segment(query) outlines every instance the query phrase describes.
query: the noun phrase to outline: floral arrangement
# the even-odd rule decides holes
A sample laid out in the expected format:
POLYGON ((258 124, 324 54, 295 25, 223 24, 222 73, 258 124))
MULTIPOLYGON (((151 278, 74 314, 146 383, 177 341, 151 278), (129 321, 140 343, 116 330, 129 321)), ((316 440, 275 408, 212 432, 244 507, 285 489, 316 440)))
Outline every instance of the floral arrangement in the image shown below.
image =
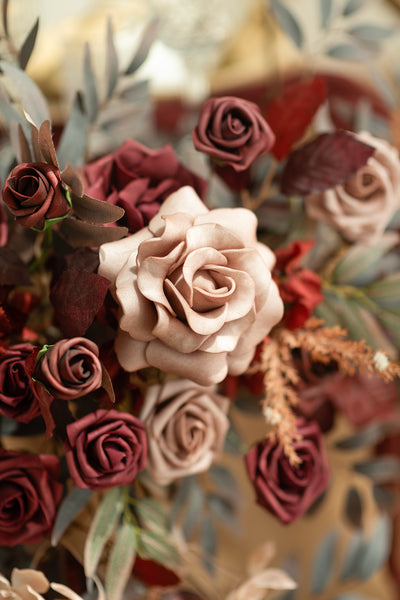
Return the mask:
POLYGON ((386 566, 391 549, 391 521, 399 473, 399 459, 389 451, 388 438, 399 434, 397 399, 398 346, 400 342, 399 269, 400 160, 396 147, 373 133, 336 128, 330 119, 321 130, 320 110, 330 101, 326 84, 320 75, 290 82, 263 106, 236 96, 212 97, 192 113, 194 124, 190 131, 197 170, 188 164, 154 127, 146 140, 114 136, 110 123, 140 86, 135 76, 146 57, 153 37, 147 32, 128 66, 121 71, 110 24, 107 31, 107 82, 102 99, 87 46, 84 61, 84 87, 77 94, 70 116, 60 128, 51 121, 44 95, 24 71, 35 43, 37 23, 19 51, 12 42, 5 3, 3 13, 3 36, 14 53, 0 62, 3 88, 0 100, 3 121, 2 203, 0 209, 0 499, 1 591, 8 597, 27 600, 52 591, 74 600, 84 596, 118 600, 129 593, 133 598, 260 600, 275 590, 284 598, 321 597, 328 592, 339 542, 337 530, 320 540, 308 588, 289 559, 270 566, 280 543, 265 529, 263 540, 247 558, 248 568, 216 585, 221 570, 218 541, 223 526, 237 528, 241 489, 229 459, 238 461, 253 496, 250 509, 290 528, 317 515, 332 492, 331 448, 341 455, 355 479, 344 485, 344 512, 352 527, 338 569, 336 598, 357 597, 344 594, 386 566), (365 497, 378 515, 372 535, 365 536, 363 509, 365 497), (253 418, 261 432, 241 437, 241 419, 253 418), (307 110, 298 108, 300 98, 306 98, 307 110), (296 110, 296 127, 288 123, 296 110))

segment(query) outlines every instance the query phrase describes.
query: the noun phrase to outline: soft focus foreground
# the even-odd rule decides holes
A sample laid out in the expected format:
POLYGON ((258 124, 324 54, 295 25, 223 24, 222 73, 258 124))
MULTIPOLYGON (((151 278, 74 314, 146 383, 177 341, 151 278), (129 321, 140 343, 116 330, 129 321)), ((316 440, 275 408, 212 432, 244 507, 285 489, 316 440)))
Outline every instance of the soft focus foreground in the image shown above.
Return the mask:
POLYGON ((276 0, 230 4, 223 0, 181 4, 171 0, 84 4, 78 14, 72 6, 29 6, 22 0, 3 1, 0 44, 1 93, 0 320, 0 594, 15 599, 69 598, 191 600, 261 600, 274 596, 283 600, 390 600, 400 597, 398 348, 400 343, 398 74, 391 59, 400 43, 397 2, 358 0, 276 0))

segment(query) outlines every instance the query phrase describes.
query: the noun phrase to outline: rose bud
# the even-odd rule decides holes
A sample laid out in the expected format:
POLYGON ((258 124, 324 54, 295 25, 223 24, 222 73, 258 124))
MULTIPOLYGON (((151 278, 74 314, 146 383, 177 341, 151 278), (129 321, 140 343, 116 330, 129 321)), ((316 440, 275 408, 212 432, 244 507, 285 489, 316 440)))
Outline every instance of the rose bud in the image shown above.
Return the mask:
POLYGON ((32 383, 31 375, 27 367, 26 360, 30 355, 34 349, 32 345, 27 343, 23 343, 10 346, 0 355, 0 415, 13 419, 19 422, 27 423, 40 414, 40 408, 34 390, 32 383))
POLYGON ((253 103, 237 97, 210 98, 201 109, 198 124, 191 135, 196 149, 208 155, 219 164, 229 165, 236 171, 243 171, 249 167, 255 158, 267 152, 274 145, 275 137, 271 129, 263 117, 257 105, 253 103))
POLYGON ((329 481, 329 467, 323 444, 323 437, 316 422, 307 422, 301 417, 297 422, 297 431, 302 436, 301 440, 294 442, 293 447, 302 462, 297 465, 291 465, 278 441, 273 441, 267 438, 252 447, 245 457, 245 462, 249 476, 255 490, 258 504, 266 509, 286 524, 292 523, 301 517, 311 505, 325 490, 329 481))
POLYGON ((54 345, 47 348, 44 352, 39 354, 38 360, 34 372, 34 378, 42 384, 50 394, 57 398, 67 400, 75 399, 86 395, 98 389, 102 383, 102 368, 99 358, 99 351, 97 345, 92 341, 82 337, 61 340, 54 345))
POLYGON ((36 543, 40 541, 51 532, 54 522, 57 507, 61 499, 63 487, 57 480, 59 473, 59 461, 57 457, 52 455, 33 455, 25 452, 7 451, 0 448, 0 545, 5 546, 13 546, 24 543, 36 543))
POLYGON ((67 440, 64 445, 68 468, 72 479, 77 487, 88 487, 93 490, 100 490, 131 483, 139 472, 145 468, 147 453, 147 448, 145 430, 143 423, 133 415, 115 410, 100 409, 68 425, 66 429, 67 435, 67 440))
POLYGON ((19 224, 39 230, 44 230, 47 221, 60 220, 69 212, 70 206, 58 169, 51 165, 44 163, 21 163, 15 167, 7 177, 3 190, 3 200, 19 224))

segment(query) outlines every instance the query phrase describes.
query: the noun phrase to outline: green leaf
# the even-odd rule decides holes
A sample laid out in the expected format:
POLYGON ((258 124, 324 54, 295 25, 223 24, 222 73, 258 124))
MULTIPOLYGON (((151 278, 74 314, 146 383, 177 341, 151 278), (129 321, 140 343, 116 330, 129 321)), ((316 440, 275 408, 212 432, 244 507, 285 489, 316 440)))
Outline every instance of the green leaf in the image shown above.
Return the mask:
POLYGON ((94 123, 97 117, 99 107, 97 87, 96 81, 92 66, 91 53, 89 44, 87 42, 85 45, 83 66, 84 84, 84 93, 86 114, 90 123, 94 123))
POLYGON ((217 536, 215 527, 211 519, 206 516, 203 520, 202 524, 202 528, 200 540, 200 545, 202 552, 202 557, 204 566, 210 574, 214 574, 215 569, 214 562, 216 554, 217 546, 217 536))
POLYGON ((142 102, 149 97, 149 80, 144 78, 143 80, 137 81, 125 87, 121 90, 119 94, 119 98, 125 101, 134 103, 137 102, 142 102))
POLYGON ((107 600, 121 600, 127 583, 131 575, 136 555, 136 537, 135 530, 131 523, 126 522, 120 527, 117 533, 115 541, 111 549, 107 565, 105 581, 105 587, 107 600))
POLYGON ((9 33, 8 30, 8 10, 9 0, 3 0, 2 5, 2 22, 5 35, 6 35, 7 38, 9 33))
POLYGON ((74 487, 63 500, 58 510, 51 538, 51 542, 53 546, 57 545, 62 536, 65 531, 75 518, 88 503, 93 494, 91 489, 74 487))
POLYGON ((125 70, 125 75, 130 75, 137 71, 139 67, 143 64, 147 57, 151 47, 156 37, 157 31, 158 31, 159 21, 158 19, 153 19, 149 24, 146 29, 142 37, 140 44, 133 57, 129 64, 125 70))
POLYGON ((368 579, 386 563, 391 549, 392 531, 392 525, 388 515, 382 515, 379 519, 377 526, 370 540, 367 541, 364 554, 361 561, 358 574, 360 579, 364 580, 368 579))
POLYGON ((336 443, 336 447, 343 450, 351 450, 375 445, 390 435, 394 435, 400 433, 400 422, 395 420, 388 421, 382 421, 374 422, 359 430, 354 434, 340 440, 336 443))
POLYGON ((154 498, 144 498, 135 500, 134 505, 135 512, 144 528, 149 529, 157 529, 167 532, 169 521, 169 517, 165 510, 163 505, 159 501, 154 498))
POLYGON ((338 535, 338 531, 332 531, 324 538, 317 551, 312 569, 311 580, 311 591, 316 594, 323 592, 326 588, 332 576, 332 569, 334 562, 335 551, 337 547, 338 535))
POLYGON ((14 91, 19 98, 23 109, 29 116, 36 126, 40 126, 43 121, 50 120, 49 110, 46 99, 40 89, 34 82, 23 70, 16 67, 5 61, 0 61, 0 69, 12 83, 14 91))
POLYGON ((181 480, 180 484, 178 489, 174 496, 170 513, 170 528, 174 525, 178 518, 179 514, 183 507, 188 501, 192 487, 196 485, 196 479, 192 476, 188 476, 181 480))
POLYGON ((359 529, 362 524, 362 514, 363 510, 362 499, 356 487, 350 487, 347 491, 345 505, 345 515, 350 523, 350 524, 359 529))
POLYGON ((382 240, 379 245, 369 246, 355 245, 351 247, 343 259, 337 266, 333 273, 333 281, 340 284, 365 285, 376 280, 376 274, 375 270, 382 257, 397 244, 397 234, 393 235, 386 235, 382 240))
POLYGON ((39 25, 39 17, 37 19, 24 41, 19 52, 18 59, 19 67, 24 70, 32 54, 35 44, 37 36, 39 25))
POLYGON ((89 530, 84 549, 84 568, 86 576, 90 579, 94 575, 105 545, 109 539, 123 510, 123 506, 121 488, 112 488, 106 495, 99 506, 95 514, 89 530))
POLYGON ((365 4, 365 0, 349 0, 344 4, 342 12, 343 16, 348 16, 359 10, 365 4))
POLYGON ((281 0, 270 0, 270 5, 272 12, 276 19, 279 24, 285 32, 288 35, 298 48, 301 48, 303 44, 303 35, 300 27, 294 15, 292 14, 281 0))
POLYGON ((331 17, 332 12, 333 2, 332 0, 320 0, 321 25, 321 27, 325 29, 328 25, 331 17))
POLYGON ((351 578, 358 577, 358 575, 363 555, 364 555, 364 542, 361 530, 353 535, 351 539, 344 559, 341 574, 341 579, 345 581, 351 578))
POLYGON ((331 47, 327 50, 326 54, 334 58, 346 60, 362 61, 369 57, 368 53, 357 45, 343 42, 331 47))
POLYGON ((162 564, 169 565, 174 565, 180 561, 179 555, 176 549, 168 540, 165 532, 159 533, 148 530, 142 530, 138 537, 138 541, 137 550, 142 559, 152 559, 162 564))
POLYGON ((87 142, 88 126, 89 128, 88 120, 83 107, 83 101, 81 93, 77 92, 75 96, 71 112, 62 133, 57 153, 58 159, 62 169, 69 164, 75 167, 83 165, 87 142))
POLYGON ((227 499, 216 494, 211 493, 206 496, 207 504, 211 512, 220 520, 224 522, 233 529, 237 529, 237 521, 235 511, 231 501, 227 500, 227 499))
POLYGON ((106 73, 106 80, 107 84, 106 95, 106 99, 109 100, 112 96, 117 85, 118 81, 118 57, 115 46, 114 39, 113 28, 111 19, 109 19, 107 23, 107 30, 106 73))
POLYGON ((399 480, 400 476, 400 458, 389 455, 382 455, 376 458, 373 458, 363 462, 356 463, 353 467, 355 471, 372 479, 376 483, 387 483, 399 480))
POLYGON ((395 273, 377 281, 365 288, 366 295, 383 308, 392 309, 399 309, 399 317, 400 315, 400 273, 395 273))
POLYGON ((395 33, 396 29, 392 27, 373 24, 359 24, 349 29, 348 33, 363 42, 367 42, 378 43, 383 41, 395 33))
POLYGON ((389 311, 380 310, 379 315, 379 320, 386 329, 391 340, 397 348, 400 347, 400 315, 395 314, 389 311))
POLYGON ((209 471, 209 474, 213 482, 218 488, 221 494, 229 498, 232 502, 236 502, 240 495, 240 491, 236 480, 233 474, 227 467, 220 465, 213 465, 209 471))
POLYGON ((186 540, 189 540, 194 530, 201 520, 202 516, 204 501, 204 494, 202 488, 199 486, 192 486, 189 495, 187 512, 186 512, 182 528, 183 533, 186 540))

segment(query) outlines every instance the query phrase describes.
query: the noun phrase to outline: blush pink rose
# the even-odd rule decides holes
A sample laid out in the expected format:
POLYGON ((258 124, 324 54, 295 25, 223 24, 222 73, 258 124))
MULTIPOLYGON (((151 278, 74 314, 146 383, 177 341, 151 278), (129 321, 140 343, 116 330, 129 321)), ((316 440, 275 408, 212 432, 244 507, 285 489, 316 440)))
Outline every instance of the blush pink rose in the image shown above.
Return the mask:
POLYGON ((228 373, 241 374, 246 370, 253 356, 256 346, 282 317, 283 305, 276 285, 270 275, 275 259, 271 250, 256 240, 257 219, 251 211, 241 208, 208 210, 192 188, 184 187, 170 196, 150 222, 148 227, 125 239, 101 246, 99 273, 111 281, 116 299, 121 308, 120 328, 115 347, 119 362, 126 371, 133 371, 150 366, 190 379, 202 385, 210 385, 222 381, 228 373))
POLYGON ((344 183, 329 189, 323 192, 309 195, 306 199, 306 209, 309 216, 314 219, 328 224, 340 231, 344 238, 351 242, 356 242, 372 244, 378 241, 393 215, 400 207, 400 162, 397 150, 384 140, 372 136, 366 131, 355 136, 361 141, 375 148, 375 152, 368 160, 366 164, 344 183))
POLYGON ((148 443, 148 458, 147 467, 153 478, 159 485, 166 485, 178 478, 207 470, 214 459, 222 450, 229 423, 226 415, 230 404, 230 400, 216 393, 214 387, 202 387, 188 380, 169 380, 164 386, 156 385, 148 388, 140 418, 145 423, 148 443))

